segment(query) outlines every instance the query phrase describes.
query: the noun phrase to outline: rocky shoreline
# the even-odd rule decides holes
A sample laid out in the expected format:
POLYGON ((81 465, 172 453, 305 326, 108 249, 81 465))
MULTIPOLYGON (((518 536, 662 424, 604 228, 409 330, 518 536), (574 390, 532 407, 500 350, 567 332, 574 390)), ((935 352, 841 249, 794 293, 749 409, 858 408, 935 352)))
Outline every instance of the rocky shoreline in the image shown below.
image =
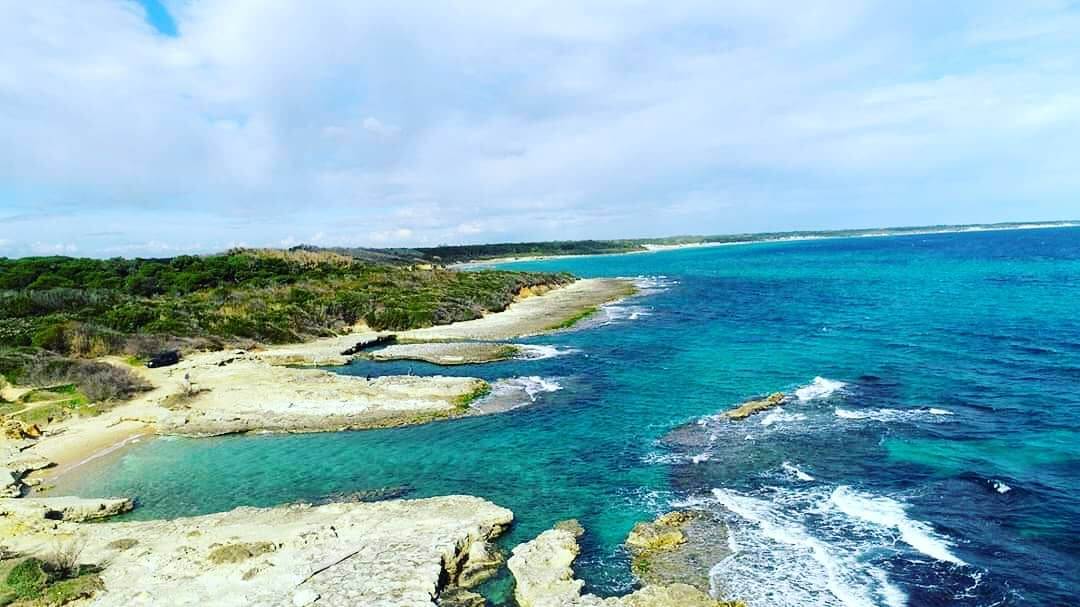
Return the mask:
MULTIPOLYGON (((11 578, 13 567, 21 567, 19 575, 39 574, 40 592, 63 593, 56 604, 129 605, 332 605, 476 607, 485 604, 471 589, 503 565, 501 554, 489 544, 514 520, 512 512, 477 497, 451 496, 416 500, 340 501, 317 506, 297 504, 268 508, 240 508, 229 512, 173 520, 85 524, 130 511, 136 504, 130 498, 24 497, 41 479, 33 474, 64 472, 97 455, 146 434, 205 436, 244 432, 310 432, 395 426, 498 411, 470 406, 490 389, 485 381, 464 377, 351 377, 306 367, 346 362, 358 353, 355 344, 379 336, 370 331, 283 347, 198 353, 164 369, 137 369, 155 388, 140 397, 90 418, 68 419, 41 429, 22 425, 7 432, 0 449, 0 583, 11 578)), ((568 327, 600 305, 634 293, 629 280, 587 280, 541 294, 532 293, 506 311, 473 321, 403 333, 403 341, 382 355, 451 364, 516 357, 522 350, 502 340, 568 327)), ((602 604, 634 606, 719 605, 714 602, 678 602, 696 589, 649 587, 623 602, 602 604)), ((587 595, 567 604, 598 605, 587 595)), ((523 571, 518 583, 528 588, 531 573, 523 571)), ((542 543, 522 553, 550 548, 542 543)), ((13 589, 0 585, 0 597, 13 589)))
POLYGON ((484 598, 472 590, 506 564, 515 582, 514 595, 519 607, 738 607, 741 603, 715 600, 701 585, 695 555, 711 548, 712 539, 690 529, 701 513, 677 512, 637 526, 626 541, 636 558, 663 556, 691 571, 690 579, 673 569, 656 577, 637 575, 644 585, 626 596, 602 598, 583 592, 584 582, 574 578, 573 563, 580 551, 578 540, 586 531, 575 521, 567 521, 514 548, 508 562, 491 543, 513 523, 513 512, 472 496, 447 496, 423 499, 286 505, 270 508, 238 508, 229 512, 168 520, 86 524, 132 510, 133 502, 127 499, 31 498, 0 500, 0 552, 9 561, 54 562, 57 553, 76 545, 76 565, 93 605, 101 607, 138 605, 261 606, 303 607, 309 605, 391 607, 483 607, 484 598))
MULTIPOLYGON (((356 344, 377 340, 383 334, 361 330, 350 334, 320 339, 308 343, 241 350, 196 353, 171 366, 156 369, 132 368, 154 387, 151 391, 90 418, 76 417, 50 425, 43 430, 20 426, 0 438, 0 496, 16 497, 29 492, 31 483, 69 470, 142 434, 205 436, 251 432, 316 432, 381 428, 424 423, 466 415, 496 413, 506 408, 474 408, 470 404, 491 390, 487 383, 477 378, 396 376, 367 379, 303 367, 344 364, 365 352, 357 352, 356 344)), ((520 353, 514 345, 497 341, 476 342, 472 340, 505 340, 558 328, 600 305, 634 293, 631 281, 614 279, 587 279, 542 292, 527 291, 505 310, 471 321, 399 333, 402 343, 383 356, 399 356, 452 364, 496 360, 520 353)), ((119 359, 105 359, 113 364, 127 365, 119 359)))

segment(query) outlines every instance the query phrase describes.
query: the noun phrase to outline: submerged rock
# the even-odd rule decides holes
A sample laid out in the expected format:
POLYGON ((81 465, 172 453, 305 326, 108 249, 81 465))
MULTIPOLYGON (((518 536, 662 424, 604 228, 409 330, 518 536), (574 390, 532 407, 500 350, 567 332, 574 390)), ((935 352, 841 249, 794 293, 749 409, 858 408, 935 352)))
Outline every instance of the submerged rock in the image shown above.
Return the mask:
MULTIPOLYGON (((736 607, 738 603, 716 601, 700 589, 688 584, 680 583, 648 585, 626 596, 603 598, 589 594, 582 594, 583 581, 574 579, 572 565, 580 551, 577 541, 583 531, 576 521, 569 524, 559 524, 530 541, 515 548, 507 564, 516 581, 515 598, 521 607, 736 607)), ((639 534, 631 534, 634 541, 649 546, 669 546, 675 537, 666 530, 655 534, 643 528, 639 534)), ((675 525, 682 515, 677 513, 667 521, 675 525)))
POLYGON ((720 518, 708 511, 674 511, 659 517, 656 521, 638 523, 627 538, 626 544, 633 557, 631 565, 633 573, 644 583, 653 585, 676 584, 687 584, 703 592, 710 592, 709 571, 716 563, 729 556, 726 525, 720 518))

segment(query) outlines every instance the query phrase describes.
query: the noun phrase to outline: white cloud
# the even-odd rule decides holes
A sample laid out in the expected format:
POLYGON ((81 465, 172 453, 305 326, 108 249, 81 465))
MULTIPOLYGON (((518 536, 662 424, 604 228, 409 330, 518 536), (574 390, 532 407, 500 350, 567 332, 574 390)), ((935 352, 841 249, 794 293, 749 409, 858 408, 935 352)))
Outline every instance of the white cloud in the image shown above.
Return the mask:
POLYGON ((385 137, 390 137, 395 135, 399 132, 399 128, 389 125, 387 125, 375 118, 371 117, 366 117, 362 123, 362 127, 366 130, 377 135, 385 137))
POLYGON ((78 252, 78 247, 73 243, 49 243, 37 241, 30 245, 30 250, 37 255, 70 255, 78 252))
POLYGON ((659 5, 461 2, 452 6, 370 2, 322 3, 317 11, 302 3, 237 0, 169 2, 181 36, 162 37, 146 24, 136 2, 88 0, 57 10, 35 3, 14 3, 0 27, 0 186, 0 216, 60 213, 63 220, 21 222, 17 238, 22 243, 78 239, 88 226, 123 234, 79 241, 87 252, 102 253, 148 241, 190 251, 192 233, 205 243, 291 243, 294 235, 323 233, 322 242, 337 244, 404 244, 505 239, 589 237, 924 222, 1026 219, 1034 208, 1051 216, 1067 214, 1080 181, 1068 161, 1080 155, 1080 87, 1080 17, 1064 4, 992 2, 906 8, 879 0, 815 0, 794 11, 786 3, 685 1, 659 5))

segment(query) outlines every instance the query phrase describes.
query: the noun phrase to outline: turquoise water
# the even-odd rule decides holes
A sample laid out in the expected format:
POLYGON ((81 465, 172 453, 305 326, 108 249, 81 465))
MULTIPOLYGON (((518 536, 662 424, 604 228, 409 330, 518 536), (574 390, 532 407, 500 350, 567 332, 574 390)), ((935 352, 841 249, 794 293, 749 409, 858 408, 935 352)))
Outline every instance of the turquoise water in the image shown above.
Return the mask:
MULTIPOLYGON (((633 587, 621 543, 634 523, 684 503, 716 510, 729 522, 734 554, 712 570, 719 589, 758 605, 1076 605, 1080 562, 1080 229, 1046 229, 777 243, 511 264, 522 269, 566 269, 583 276, 642 276, 644 295, 608 308, 585 328, 525 341, 556 347, 558 357, 447 369, 414 363, 357 363, 338 370, 353 374, 450 373, 506 379, 537 389, 525 406, 506 413, 402 429, 315 435, 253 436, 147 442, 64 483, 61 490, 90 495, 135 495, 140 505, 133 518, 187 515, 322 497, 335 492, 408 485, 413 497, 468 492, 511 508, 518 520, 503 544, 509 547, 566 518, 579 518, 587 530, 578 569, 592 591, 608 595, 633 587), (711 417, 745 399, 776 391, 790 395, 783 408, 737 423, 711 417)), ((484 589, 494 602, 503 602, 503 579, 484 589)))

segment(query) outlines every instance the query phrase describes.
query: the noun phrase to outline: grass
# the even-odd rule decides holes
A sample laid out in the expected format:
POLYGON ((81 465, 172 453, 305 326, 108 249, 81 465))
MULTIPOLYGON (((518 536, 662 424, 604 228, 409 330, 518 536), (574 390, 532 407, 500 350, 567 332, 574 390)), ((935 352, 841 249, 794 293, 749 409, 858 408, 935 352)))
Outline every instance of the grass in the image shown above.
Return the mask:
POLYGON ((130 366, 135 367, 141 367, 145 365, 147 358, 135 355, 129 355, 124 357, 124 362, 130 366))
POLYGON ((61 573, 48 563, 36 558, 27 558, 0 565, 0 575, 4 581, 0 585, 0 606, 37 607, 57 607, 82 599, 88 598, 104 587, 97 567, 87 566, 79 566, 69 574, 61 573))
POLYGON ((254 557, 269 553, 276 550, 275 544, 268 542, 254 542, 252 543, 241 543, 220 545, 212 549, 207 558, 212 564, 233 564, 242 562, 254 557))
POLYGON ((599 311, 599 307, 595 306, 591 306, 582 310, 567 318, 547 328, 547 331, 562 330, 571 328, 583 320, 595 314, 599 311))
POLYGON ((472 403, 490 394, 492 389, 489 383, 481 380, 479 384, 472 390, 455 398, 453 402, 457 410, 463 411, 468 409, 472 403))
POLYGON ((71 411, 61 403, 50 403, 30 408, 16 414, 12 417, 28 425, 32 424, 40 426, 65 419, 71 415, 71 411))
POLYGON ((494 355, 492 359, 493 361, 506 360, 512 359, 516 357, 521 353, 521 349, 517 346, 513 345, 506 345, 499 348, 494 355))

